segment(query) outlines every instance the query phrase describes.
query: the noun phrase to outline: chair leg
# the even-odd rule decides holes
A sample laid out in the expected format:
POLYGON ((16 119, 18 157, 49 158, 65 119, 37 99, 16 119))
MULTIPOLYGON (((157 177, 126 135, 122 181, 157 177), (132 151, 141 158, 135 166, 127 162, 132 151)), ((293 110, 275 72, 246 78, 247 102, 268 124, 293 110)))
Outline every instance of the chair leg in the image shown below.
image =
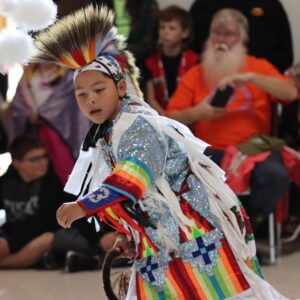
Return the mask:
POLYGON ((280 257, 282 249, 281 235, 282 233, 282 226, 279 222, 277 225, 276 223, 276 245, 277 253, 277 257, 280 257))
POLYGON ((276 260, 276 256, 275 241, 275 231, 274 213, 270 213, 268 217, 269 233, 269 250, 270 260, 270 264, 275 264, 276 260))

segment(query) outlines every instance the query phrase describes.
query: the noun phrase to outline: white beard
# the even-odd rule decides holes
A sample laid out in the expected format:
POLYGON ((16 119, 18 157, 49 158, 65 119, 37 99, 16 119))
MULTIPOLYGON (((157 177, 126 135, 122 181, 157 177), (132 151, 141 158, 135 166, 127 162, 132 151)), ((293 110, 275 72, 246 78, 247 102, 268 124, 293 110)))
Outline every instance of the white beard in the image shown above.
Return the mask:
POLYGON ((230 49, 224 44, 218 44, 213 46, 210 40, 206 44, 205 49, 202 55, 202 63, 204 70, 205 77, 210 87, 215 87, 221 79, 227 76, 235 74, 239 72, 244 64, 247 51, 243 44, 239 43, 230 49))

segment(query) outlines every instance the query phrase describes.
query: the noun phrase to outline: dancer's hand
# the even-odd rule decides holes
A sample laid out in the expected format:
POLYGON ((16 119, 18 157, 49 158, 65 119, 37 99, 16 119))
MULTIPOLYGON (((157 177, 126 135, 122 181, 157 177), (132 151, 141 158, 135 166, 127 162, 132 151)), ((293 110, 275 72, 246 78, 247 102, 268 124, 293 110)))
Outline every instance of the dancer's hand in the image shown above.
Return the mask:
POLYGON ((72 202, 70 203, 65 203, 58 208, 56 215, 58 223, 58 224, 64 228, 70 228, 72 223, 76 220, 81 218, 85 216, 87 214, 86 213, 80 206, 77 202, 72 202))

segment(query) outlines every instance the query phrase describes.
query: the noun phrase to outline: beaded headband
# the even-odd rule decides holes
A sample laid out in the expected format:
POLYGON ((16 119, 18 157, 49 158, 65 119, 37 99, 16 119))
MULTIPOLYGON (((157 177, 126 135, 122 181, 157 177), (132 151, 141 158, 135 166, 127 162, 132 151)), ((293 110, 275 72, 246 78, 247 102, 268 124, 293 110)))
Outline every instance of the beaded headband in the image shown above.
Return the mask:
POLYGON ((123 72, 119 64, 116 59, 115 60, 112 56, 106 55, 101 55, 94 60, 88 64, 82 67, 75 70, 74 75, 74 79, 80 74, 83 72, 91 70, 98 71, 100 71, 110 76, 115 82, 119 82, 121 79, 125 79, 124 73, 123 72))

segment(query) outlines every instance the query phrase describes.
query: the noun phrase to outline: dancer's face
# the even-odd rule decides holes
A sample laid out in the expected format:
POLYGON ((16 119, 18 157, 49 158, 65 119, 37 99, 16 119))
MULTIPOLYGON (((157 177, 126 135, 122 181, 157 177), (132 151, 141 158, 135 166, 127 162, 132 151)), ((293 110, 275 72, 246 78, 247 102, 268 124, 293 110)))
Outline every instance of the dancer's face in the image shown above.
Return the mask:
POLYGON ((109 76, 99 71, 90 70, 80 73, 75 80, 75 92, 78 104, 80 109, 85 116, 93 122, 97 124, 101 124, 108 120, 112 120, 116 115, 121 107, 121 103, 126 91, 126 83, 124 79, 120 80, 117 85, 114 82, 109 76))

